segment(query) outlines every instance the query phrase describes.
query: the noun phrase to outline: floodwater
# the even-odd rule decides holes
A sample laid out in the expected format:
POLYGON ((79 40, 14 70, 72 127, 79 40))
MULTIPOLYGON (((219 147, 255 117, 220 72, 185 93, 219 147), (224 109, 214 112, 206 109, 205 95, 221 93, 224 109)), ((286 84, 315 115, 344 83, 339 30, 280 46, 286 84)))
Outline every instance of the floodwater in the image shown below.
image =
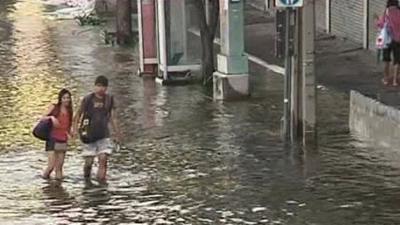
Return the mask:
POLYGON ((348 96, 329 89, 319 89, 319 122, 318 149, 301 154, 299 150, 286 146, 280 139, 280 119, 282 115, 282 78, 252 64, 252 97, 246 101, 218 103, 212 101, 209 92, 199 85, 175 86, 161 86, 148 79, 142 79, 135 74, 138 60, 134 49, 103 46, 97 27, 80 27, 72 21, 53 21, 46 18, 45 9, 38 0, 0 0, 0 224, 36 225, 51 224, 232 224, 282 224, 295 225, 400 224, 400 176, 399 155, 394 150, 375 147, 350 135, 347 127, 348 111, 348 96), (110 163, 108 185, 100 185, 95 181, 88 183, 82 179, 82 159, 78 141, 73 141, 65 163, 65 180, 61 183, 43 180, 39 176, 46 163, 43 143, 30 136, 32 127, 48 105, 55 101, 58 89, 66 87, 72 91, 75 106, 83 94, 89 93, 96 75, 107 75, 111 82, 110 89, 118 103, 117 112, 125 138, 123 148, 113 154, 110 163))

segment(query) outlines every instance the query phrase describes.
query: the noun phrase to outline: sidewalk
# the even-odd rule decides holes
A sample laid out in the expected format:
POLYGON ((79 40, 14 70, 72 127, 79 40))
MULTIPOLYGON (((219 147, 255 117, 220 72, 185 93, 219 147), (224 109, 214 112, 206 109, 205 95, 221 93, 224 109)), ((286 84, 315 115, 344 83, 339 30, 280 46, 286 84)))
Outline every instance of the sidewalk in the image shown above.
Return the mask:
MULTIPOLYGON (((400 88, 388 87, 383 86, 381 82, 383 67, 383 63, 377 63, 376 53, 372 51, 363 49, 358 45, 342 38, 331 36, 327 34, 318 33, 316 41, 316 74, 318 83, 330 88, 336 89, 348 93, 352 90, 356 90, 363 94, 390 106, 400 108, 399 98, 400 88)), ((261 59, 269 64, 273 64, 283 66, 283 59, 277 59, 274 55, 274 40, 275 30, 274 19, 263 12, 247 4, 245 14, 245 21, 246 25, 245 34, 245 51, 249 54, 261 59)))

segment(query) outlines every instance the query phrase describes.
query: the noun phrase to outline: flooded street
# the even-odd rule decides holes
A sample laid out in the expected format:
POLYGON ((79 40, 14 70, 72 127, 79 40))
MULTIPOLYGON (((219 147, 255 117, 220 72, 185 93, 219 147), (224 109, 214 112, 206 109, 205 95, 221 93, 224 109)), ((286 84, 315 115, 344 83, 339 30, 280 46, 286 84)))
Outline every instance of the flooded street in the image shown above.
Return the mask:
POLYGON ((254 65, 251 68, 252 96, 248 101, 217 103, 212 101, 211 94, 200 85, 176 86, 160 86, 152 80, 142 79, 136 75, 138 59, 133 49, 112 47, 104 45, 99 34, 100 27, 79 27, 74 21, 52 21, 45 17, 46 8, 37 0, 0 0, 0 221, 0 225, 86 224, 269 224, 306 225, 343 225, 352 224, 367 225, 400 224, 400 154, 394 150, 374 147, 350 135, 348 129, 348 96, 329 89, 319 91, 319 150, 302 154, 296 149, 285 146, 280 139, 280 119, 282 115, 282 78, 254 65), (116 98, 118 115, 124 135, 124 147, 113 154, 110 162, 108 186, 84 182, 82 175, 83 162, 79 142, 74 141, 67 155, 64 168, 66 177, 61 185, 53 181, 42 180, 39 176, 46 163, 44 144, 31 136, 31 129, 48 105, 56 101, 56 95, 61 88, 66 87, 72 91, 75 109, 80 97, 91 91, 94 80, 97 75, 106 75, 110 80, 110 90, 116 98))

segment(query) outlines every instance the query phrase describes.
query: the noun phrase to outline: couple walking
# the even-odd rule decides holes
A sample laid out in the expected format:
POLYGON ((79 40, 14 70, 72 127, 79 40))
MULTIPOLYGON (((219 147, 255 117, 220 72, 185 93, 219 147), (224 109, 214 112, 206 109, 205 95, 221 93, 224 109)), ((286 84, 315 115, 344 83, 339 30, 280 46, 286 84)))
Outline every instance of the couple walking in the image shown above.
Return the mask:
POLYGON ((48 153, 48 164, 43 173, 43 178, 50 178, 51 174, 54 170, 56 179, 63 179, 63 167, 65 155, 68 148, 67 142, 79 133, 80 138, 83 143, 83 150, 82 154, 85 159, 83 170, 84 177, 89 179, 91 175, 91 170, 95 157, 97 157, 99 166, 97 173, 97 179, 101 182, 105 182, 106 180, 108 158, 111 154, 114 146, 110 136, 109 124, 112 128, 117 142, 120 140, 121 134, 118 127, 115 115, 115 105, 113 96, 107 93, 108 83, 108 79, 103 76, 98 76, 95 81, 94 91, 84 97, 75 116, 73 116, 72 99, 71 93, 67 90, 63 89, 59 92, 57 104, 51 105, 41 120, 51 120, 52 126, 48 140, 47 139, 45 149, 48 153))

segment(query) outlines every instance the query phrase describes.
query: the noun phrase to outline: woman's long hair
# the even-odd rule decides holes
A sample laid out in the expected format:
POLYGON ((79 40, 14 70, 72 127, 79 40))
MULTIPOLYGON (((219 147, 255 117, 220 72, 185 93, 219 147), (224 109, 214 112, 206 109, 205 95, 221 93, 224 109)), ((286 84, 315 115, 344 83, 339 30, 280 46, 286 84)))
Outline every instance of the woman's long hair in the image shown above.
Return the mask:
POLYGON ((59 116, 58 115, 61 111, 62 97, 66 94, 68 94, 71 100, 70 99, 70 103, 67 108, 67 109, 69 116, 69 127, 73 126, 72 125, 73 111, 72 96, 70 91, 66 89, 61 89, 59 93, 58 94, 58 101, 56 105, 55 104, 54 114, 55 116, 59 116))

